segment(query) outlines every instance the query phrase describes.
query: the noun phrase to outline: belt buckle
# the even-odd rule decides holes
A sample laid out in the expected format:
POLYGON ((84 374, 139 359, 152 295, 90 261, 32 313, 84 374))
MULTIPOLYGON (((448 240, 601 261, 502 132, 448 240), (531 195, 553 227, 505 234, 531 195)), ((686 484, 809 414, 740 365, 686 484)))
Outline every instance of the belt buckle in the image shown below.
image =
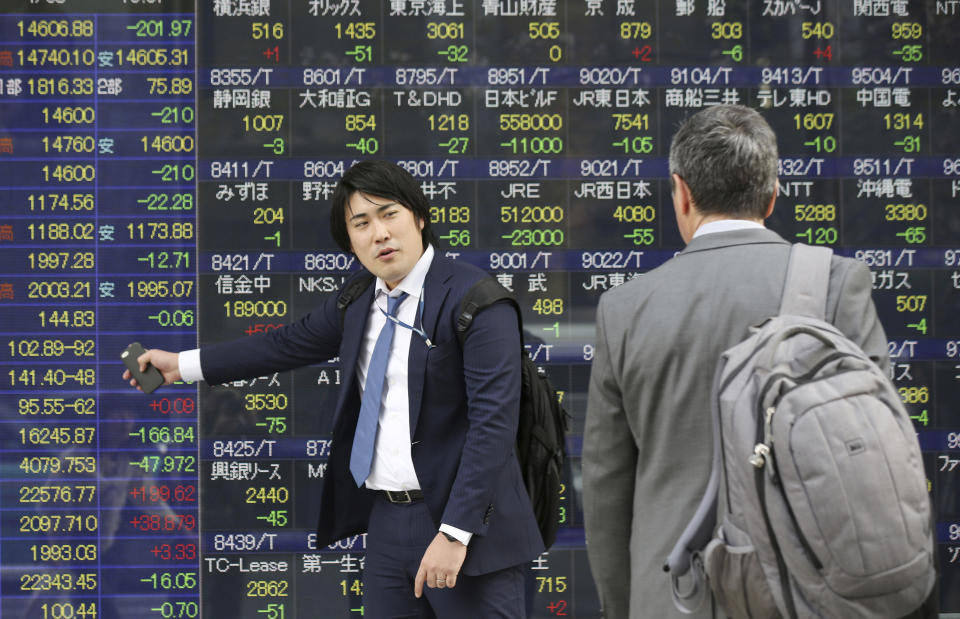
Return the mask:
POLYGON ((394 503, 401 504, 405 504, 412 503, 413 499, 411 498, 410 494, 406 489, 401 491, 387 491, 389 500, 394 503), (402 496, 402 499, 398 498, 402 496))

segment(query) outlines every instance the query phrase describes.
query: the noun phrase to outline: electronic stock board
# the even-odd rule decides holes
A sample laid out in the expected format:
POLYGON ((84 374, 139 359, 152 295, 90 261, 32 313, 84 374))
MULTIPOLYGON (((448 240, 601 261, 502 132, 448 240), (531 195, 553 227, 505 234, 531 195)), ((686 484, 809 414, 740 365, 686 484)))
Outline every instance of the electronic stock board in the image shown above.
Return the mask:
POLYGON ((663 262, 682 246, 672 218, 666 163, 670 135, 684 117, 705 106, 736 102, 760 109, 779 135, 780 193, 770 226, 789 239, 828 246, 868 264, 874 276, 874 297, 889 339, 895 382, 919 433, 936 511, 944 613, 960 613, 960 415, 960 0, 4 0, 0 5, 0 507, 0 616, 13 619, 362 617, 363 536, 318 548, 312 535, 329 450, 330 412, 341 373, 333 362, 221 386, 174 384, 145 397, 122 383, 119 353, 132 341, 173 350, 269 331, 302 315, 338 288, 356 260, 336 250, 326 226, 333 185, 353 161, 374 156, 397 161, 423 182, 442 251, 493 272, 523 303, 530 355, 548 369, 574 419, 559 542, 530 566, 531 616, 599 617, 599 606, 586 561, 579 496, 579 457, 592 344, 594 308, 600 293, 663 262))

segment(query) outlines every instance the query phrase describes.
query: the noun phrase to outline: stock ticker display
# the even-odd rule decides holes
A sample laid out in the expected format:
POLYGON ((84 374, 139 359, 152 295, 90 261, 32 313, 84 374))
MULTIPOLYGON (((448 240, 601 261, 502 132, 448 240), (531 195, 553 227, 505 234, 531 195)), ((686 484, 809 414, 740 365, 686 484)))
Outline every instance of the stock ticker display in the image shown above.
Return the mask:
POLYGON ((960 612, 960 212, 960 0, 5 0, 0 11, 0 454, 0 616, 13 619, 362 617, 364 537, 317 548, 312 534, 330 446, 331 413, 341 374, 334 362, 220 386, 177 384, 144 396, 122 382, 119 354, 130 341, 173 350, 265 332, 299 317, 340 286, 356 259, 337 250, 326 228, 332 188, 352 162, 371 156, 397 161, 422 181, 442 251, 493 272, 523 303, 529 353, 548 369, 574 419, 558 544, 530 565, 531 617, 599 617, 599 605, 587 565, 579 500, 579 459, 596 305, 600 293, 661 263, 680 249, 666 177, 669 137, 684 117, 705 106, 735 102, 762 109, 780 139, 780 193, 770 225, 788 239, 827 246, 866 263, 874 275, 874 297, 887 332, 895 382, 919 433, 936 513, 944 613, 960 612))

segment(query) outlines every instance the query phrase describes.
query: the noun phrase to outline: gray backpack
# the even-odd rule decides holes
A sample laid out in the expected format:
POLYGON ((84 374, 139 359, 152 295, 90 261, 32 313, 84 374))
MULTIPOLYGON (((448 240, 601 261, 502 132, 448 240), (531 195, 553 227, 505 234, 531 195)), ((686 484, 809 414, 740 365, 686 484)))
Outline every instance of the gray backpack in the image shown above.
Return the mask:
POLYGON ((778 315, 755 327, 748 338, 722 353, 712 391, 714 436, 713 469, 704 498, 663 568, 671 574, 674 603, 684 612, 693 613, 706 598, 705 577, 718 603, 732 618, 875 618, 904 616, 921 605, 935 584, 931 508, 919 445, 914 428, 891 381, 853 342, 824 320, 832 250, 794 244, 778 315), (692 568, 692 577, 679 582, 692 568))

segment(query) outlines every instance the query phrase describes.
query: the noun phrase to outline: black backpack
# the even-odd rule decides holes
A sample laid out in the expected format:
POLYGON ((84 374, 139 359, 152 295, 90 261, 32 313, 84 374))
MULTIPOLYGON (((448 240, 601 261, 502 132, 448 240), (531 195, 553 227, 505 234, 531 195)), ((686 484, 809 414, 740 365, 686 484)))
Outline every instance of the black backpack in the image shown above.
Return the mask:
MULTIPOLYGON (((521 346, 518 352, 521 356, 522 380, 516 451, 525 486, 529 494, 540 533, 546 549, 554 544, 559 524, 559 506, 562 483, 561 476, 566 453, 565 433, 568 429, 568 414, 560 404, 558 395, 543 370, 532 361, 522 345, 523 332, 521 308, 513 295, 490 276, 474 284, 462 298, 456 325, 457 336, 462 349, 467 330, 478 313, 494 303, 503 300, 508 301, 516 311, 521 335, 521 346)), ((341 324, 347 307, 362 294, 374 280, 373 275, 365 274, 350 280, 340 293, 337 303, 341 324)))
POLYGON ((516 311, 521 335, 520 353, 522 378, 516 451, 525 485, 531 500, 535 516, 545 546, 548 550, 555 541, 559 523, 562 467, 566 456, 565 434, 568 429, 568 414, 560 403, 558 395, 544 371, 533 362, 523 346, 523 321, 521 308, 515 298, 494 278, 488 277, 479 281, 468 290, 461 302, 456 329, 462 348, 467 329, 480 311, 498 301, 507 300, 516 311))

